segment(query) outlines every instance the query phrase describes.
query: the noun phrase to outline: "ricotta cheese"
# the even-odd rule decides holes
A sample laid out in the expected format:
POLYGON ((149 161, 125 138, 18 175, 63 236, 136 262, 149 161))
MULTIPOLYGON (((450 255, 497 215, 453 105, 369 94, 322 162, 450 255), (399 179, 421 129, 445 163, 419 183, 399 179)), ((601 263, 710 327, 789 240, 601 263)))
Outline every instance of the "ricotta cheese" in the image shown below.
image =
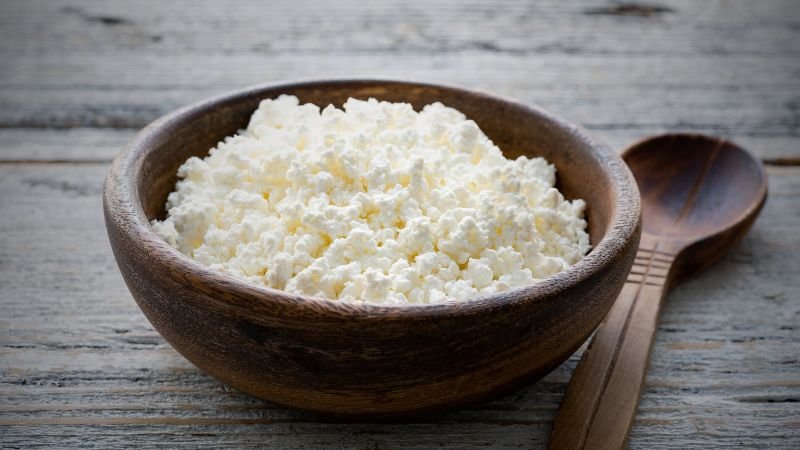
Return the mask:
POLYGON ((332 299, 393 304, 421 304, 463 300, 528 285, 562 271, 582 258, 590 247, 582 200, 567 201, 555 187, 555 168, 542 158, 508 160, 474 122, 455 109, 434 102, 416 113, 410 104, 349 99, 341 109, 299 103, 294 96, 261 101, 247 128, 219 143, 205 158, 192 157, 179 168, 176 190, 168 196, 166 220, 152 222, 153 229, 170 245, 208 267, 259 284, 294 293, 332 299))

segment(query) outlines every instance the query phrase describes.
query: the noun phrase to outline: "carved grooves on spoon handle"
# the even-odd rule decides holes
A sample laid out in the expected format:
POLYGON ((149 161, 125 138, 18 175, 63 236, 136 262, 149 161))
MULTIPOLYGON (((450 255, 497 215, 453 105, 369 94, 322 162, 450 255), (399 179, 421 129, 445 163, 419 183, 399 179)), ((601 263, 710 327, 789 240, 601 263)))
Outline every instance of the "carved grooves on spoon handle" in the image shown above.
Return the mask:
POLYGON ((667 291, 670 270, 675 257, 673 251, 664 249, 666 245, 644 234, 635 261, 625 285, 610 312, 597 330, 589 347, 579 362, 569 384, 554 424, 548 449, 618 449, 624 447, 635 415, 641 391, 643 387, 652 344, 662 301, 667 291))

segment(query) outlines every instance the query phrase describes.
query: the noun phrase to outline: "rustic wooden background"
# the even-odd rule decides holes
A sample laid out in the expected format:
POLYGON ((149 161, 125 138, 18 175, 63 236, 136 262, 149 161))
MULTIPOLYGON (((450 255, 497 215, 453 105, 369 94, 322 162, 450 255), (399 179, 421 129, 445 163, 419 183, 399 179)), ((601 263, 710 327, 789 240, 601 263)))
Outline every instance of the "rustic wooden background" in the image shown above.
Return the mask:
POLYGON ((230 389, 194 368, 163 341, 136 307, 117 270, 108 246, 101 211, 101 186, 110 160, 140 127, 169 110, 204 97, 256 83, 303 78, 372 76, 446 82, 490 91, 543 106, 579 122, 618 149, 647 134, 669 131, 695 131, 730 137, 764 159, 770 178, 770 199, 747 240, 719 264, 676 290, 668 299, 631 442, 633 448, 715 446, 800 447, 800 93, 800 2, 767 0, 687 1, 658 0, 658 4, 544 1, 475 1, 412 0, 391 4, 348 0, 333 2, 298 0, 275 2, 49 1, 1 0, 0 11, 0 447, 89 445, 112 446, 234 446, 395 448, 543 447, 576 357, 539 382, 509 396, 475 408, 400 424, 330 424, 299 412, 276 407, 230 389))

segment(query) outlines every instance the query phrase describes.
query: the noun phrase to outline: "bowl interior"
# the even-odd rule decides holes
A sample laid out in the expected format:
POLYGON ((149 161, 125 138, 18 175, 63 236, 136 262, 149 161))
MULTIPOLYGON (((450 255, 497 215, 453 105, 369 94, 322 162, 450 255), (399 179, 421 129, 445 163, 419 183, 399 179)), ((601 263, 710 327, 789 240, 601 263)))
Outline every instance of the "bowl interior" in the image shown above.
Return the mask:
POLYGON ((586 201, 590 237, 593 248, 604 237, 614 213, 616 195, 611 175, 604 169, 607 159, 592 149, 593 143, 588 142, 576 128, 539 110, 487 95, 453 88, 397 82, 369 81, 333 81, 258 88, 192 106, 153 125, 160 126, 159 132, 150 134, 149 150, 143 157, 142 169, 138 176, 138 192, 142 207, 148 219, 163 218, 166 198, 174 189, 177 169, 191 156, 203 156, 222 139, 245 127, 261 100, 284 94, 296 95, 302 103, 310 102, 323 107, 330 104, 340 107, 349 97, 411 103, 416 110, 437 101, 459 110, 478 124, 508 158, 542 156, 557 167, 557 188, 569 199, 581 198, 586 201))

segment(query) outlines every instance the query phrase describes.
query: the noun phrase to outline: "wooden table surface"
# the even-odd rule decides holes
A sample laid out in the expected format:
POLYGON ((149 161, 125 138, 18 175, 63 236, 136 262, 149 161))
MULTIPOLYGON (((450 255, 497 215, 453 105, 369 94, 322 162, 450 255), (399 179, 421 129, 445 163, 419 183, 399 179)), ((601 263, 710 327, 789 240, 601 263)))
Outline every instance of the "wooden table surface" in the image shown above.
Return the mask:
POLYGON ((281 448, 353 447, 358 448, 538 448, 543 446, 578 355, 541 381, 497 401, 445 415, 396 424, 332 424, 300 412, 277 407, 235 391, 204 374, 178 355, 152 328, 129 295, 109 250, 101 210, 102 181, 111 159, 142 126, 165 112, 211 95, 257 83, 304 78, 387 77, 459 84, 538 104, 582 124, 619 150, 639 137, 666 131, 702 132, 731 138, 763 158, 769 175, 770 200, 747 239, 717 265, 676 289, 669 297, 657 335, 647 384, 629 444, 635 448, 714 446, 799 448, 800 444, 800 64, 800 1, 666 1, 651 5, 609 2, 412 0, 394 4, 356 1, 205 2, 55 1, 3 0, 0 4, 0 402, 0 447, 41 446, 269 446, 281 448))

